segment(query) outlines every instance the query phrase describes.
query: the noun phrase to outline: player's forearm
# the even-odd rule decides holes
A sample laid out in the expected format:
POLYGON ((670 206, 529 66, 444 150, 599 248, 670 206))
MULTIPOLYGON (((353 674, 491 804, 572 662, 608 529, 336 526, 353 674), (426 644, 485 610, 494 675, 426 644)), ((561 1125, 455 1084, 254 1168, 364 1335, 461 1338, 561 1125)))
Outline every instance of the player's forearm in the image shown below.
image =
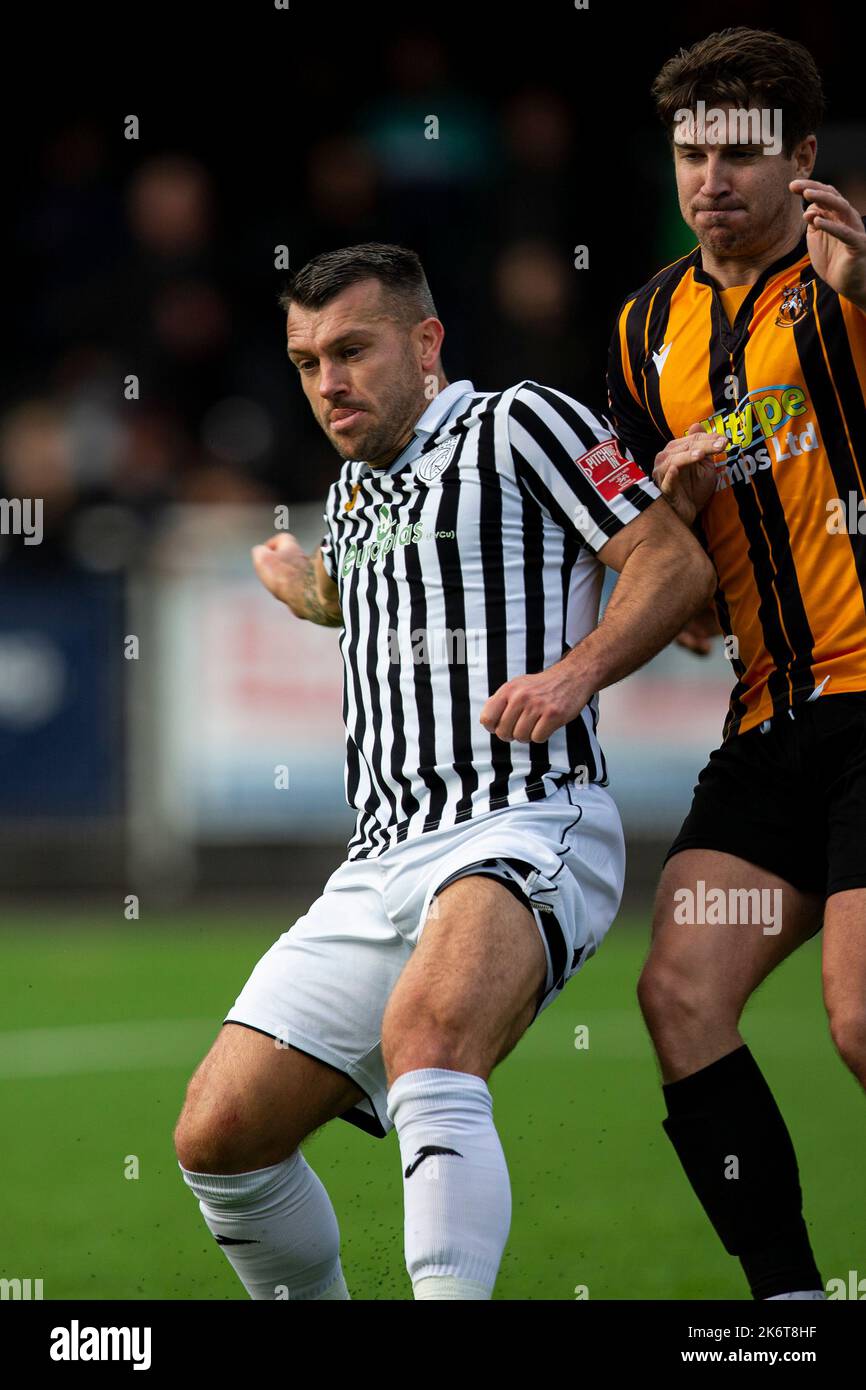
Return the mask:
POLYGON ((648 661, 671 641, 693 615, 704 610, 711 600, 716 588, 715 571, 703 551, 696 545, 678 549, 645 544, 635 548, 624 566, 600 624, 562 660, 564 665, 573 661, 583 683, 592 691, 598 691, 623 679, 648 661))
POLYGON ((286 591, 283 597, 285 603, 297 617, 325 626, 343 626, 343 618, 339 603, 324 599, 319 591, 314 559, 312 556, 304 567, 299 566, 286 582, 286 591))

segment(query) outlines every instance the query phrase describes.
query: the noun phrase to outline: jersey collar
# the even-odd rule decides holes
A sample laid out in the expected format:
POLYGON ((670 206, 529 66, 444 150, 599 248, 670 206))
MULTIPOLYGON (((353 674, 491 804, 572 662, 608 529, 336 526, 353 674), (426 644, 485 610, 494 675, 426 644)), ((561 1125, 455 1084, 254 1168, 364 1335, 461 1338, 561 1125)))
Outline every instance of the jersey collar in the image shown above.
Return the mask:
POLYGON ((444 421, 451 415, 458 404, 464 397, 474 394, 475 389, 471 380, 463 379, 448 385, 433 398, 414 426, 413 437, 393 462, 386 469, 375 469, 365 462, 360 463, 361 476, 388 476, 406 464, 410 456, 416 451, 421 452, 430 438, 434 436, 444 421))
POLYGON ((696 249, 693 276, 696 282, 710 287, 712 291, 715 320, 724 349, 728 352, 735 352, 743 344, 754 306, 766 286, 773 277, 795 264, 807 254, 807 240, 805 230, 798 243, 788 252, 765 268, 759 275, 740 305, 733 324, 730 323, 720 303, 718 286, 703 268, 699 245, 696 249))

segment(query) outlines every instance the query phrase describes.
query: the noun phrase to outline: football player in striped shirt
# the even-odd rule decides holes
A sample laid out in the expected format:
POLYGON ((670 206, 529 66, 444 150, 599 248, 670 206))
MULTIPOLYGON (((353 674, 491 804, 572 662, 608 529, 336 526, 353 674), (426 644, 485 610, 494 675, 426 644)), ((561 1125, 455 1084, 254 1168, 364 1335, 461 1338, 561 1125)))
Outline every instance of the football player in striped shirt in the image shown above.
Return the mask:
MULTIPOLYGON (((657 898, 652 944, 638 992, 659 1059, 668 1113, 663 1125, 726 1251, 739 1257, 754 1298, 822 1298, 823 1288, 804 1220, 797 1162, 786 1124, 738 1025, 742 1009, 763 979, 823 925, 823 994, 836 1047, 861 1084, 866 1084, 866 360, 866 239, 863 220, 835 188, 813 179, 822 97, 820 77, 807 50, 775 34, 740 28, 712 35, 666 63, 653 86, 658 109, 671 135, 680 208, 699 245, 626 299, 611 345, 608 393, 618 434, 700 537, 719 574, 715 608, 736 680, 720 746, 701 773, 691 810, 667 857, 657 898)), ((693 624, 681 639, 696 651, 707 649, 706 632, 693 624)))
POLYGON ((317 1127, 339 1116, 380 1137, 396 1127, 404 1182, 406 1262, 416 1300, 490 1299, 510 1223, 510 1186, 487 1083, 490 1072, 599 946, 619 906, 624 863, 622 832, 597 736, 597 692, 649 659, 711 598, 716 578, 699 544, 602 420, 570 397, 529 380, 494 392, 446 379, 440 353, 444 334, 418 257, 404 248, 368 243, 320 255, 297 274, 285 296, 288 353, 316 419, 344 462, 327 498, 323 544, 310 557, 285 533, 254 549, 255 568, 264 585, 298 617, 339 628, 343 662, 347 797, 358 813, 347 856, 310 909, 259 961, 192 1082, 175 1137, 179 1162, 211 1231, 253 1298, 346 1299, 336 1218, 327 1193, 297 1147, 317 1127), (598 605, 605 564, 621 575, 601 621, 598 605))

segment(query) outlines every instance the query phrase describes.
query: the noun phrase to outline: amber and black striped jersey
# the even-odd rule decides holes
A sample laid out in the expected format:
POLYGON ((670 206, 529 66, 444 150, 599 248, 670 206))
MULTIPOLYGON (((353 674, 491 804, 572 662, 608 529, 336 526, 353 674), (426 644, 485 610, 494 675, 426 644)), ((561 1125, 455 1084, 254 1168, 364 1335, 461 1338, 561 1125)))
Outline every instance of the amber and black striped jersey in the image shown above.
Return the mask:
POLYGON ((866 691, 866 315, 817 276, 808 256, 805 233, 797 247, 768 267, 748 290, 720 292, 702 266, 700 248, 659 272, 622 306, 611 344, 608 371, 609 402, 618 436, 651 477, 656 453, 696 422, 731 441, 712 496, 695 527, 718 572, 717 612, 737 679, 724 728, 725 739, 820 693, 866 691))

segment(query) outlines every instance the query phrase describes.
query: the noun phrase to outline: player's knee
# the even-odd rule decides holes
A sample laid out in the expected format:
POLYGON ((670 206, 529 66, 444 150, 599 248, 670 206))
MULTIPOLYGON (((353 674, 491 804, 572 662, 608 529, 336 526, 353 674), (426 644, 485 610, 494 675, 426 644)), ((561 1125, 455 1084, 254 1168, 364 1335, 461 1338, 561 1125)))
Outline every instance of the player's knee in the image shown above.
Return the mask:
POLYGON ((858 1002, 829 1011, 831 1035, 839 1054, 864 1087, 866 1087, 866 1008, 858 1002))
POLYGON ((710 1016, 719 1011, 720 1001, 704 991, 698 981, 668 962, 656 960, 651 955, 641 974, 637 989, 638 1000, 648 1029, 653 1037, 689 1035, 704 1028, 710 1016))
POLYGON ((187 1171, 211 1173, 224 1170, 227 1156, 225 1138, 221 1137, 218 1128, 195 1115, 191 1115, 185 1110, 180 1117, 174 1131, 174 1149, 179 1162, 187 1171))
POLYGON ((382 1024, 382 1053, 389 1078, 420 1067, 441 1068, 460 1070, 475 1061, 472 1031, 468 1021, 457 1006, 415 998, 398 1001, 386 1009, 382 1024))
POLYGON ((181 1113, 174 1132, 174 1145, 178 1161, 188 1172, 225 1173, 243 1171, 256 1167, 257 1147, 249 1127, 237 1106, 188 1101, 181 1113))

